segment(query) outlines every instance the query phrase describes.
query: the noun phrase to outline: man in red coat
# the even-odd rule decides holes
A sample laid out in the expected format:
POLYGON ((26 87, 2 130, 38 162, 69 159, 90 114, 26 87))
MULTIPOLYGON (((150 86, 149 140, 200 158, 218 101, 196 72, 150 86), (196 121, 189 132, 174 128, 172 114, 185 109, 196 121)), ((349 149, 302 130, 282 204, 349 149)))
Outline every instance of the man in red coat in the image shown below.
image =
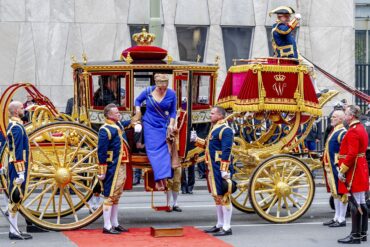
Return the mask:
POLYGON ((338 189, 340 194, 347 194, 351 191, 355 200, 362 210, 362 216, 360 210, 351 203, 352 229, 351 234, 345 238, 337 240, 339 243, 354 244, 358 244, 362 241, 367 241, 368 217, 368 209, 365 200, 365 192, 369 190, 369 174, 367 162, 365 155, 368 144, 368 136, 364 126, 360 123, 359 119, 361 115, 361 111, 359 107, 354 105, 349 105, 345 111, 345 120, 349 125, 349 129, 344 137, 340 148, 339 157, 339 165, 340 169, 338 175, 339 180, 338 189))

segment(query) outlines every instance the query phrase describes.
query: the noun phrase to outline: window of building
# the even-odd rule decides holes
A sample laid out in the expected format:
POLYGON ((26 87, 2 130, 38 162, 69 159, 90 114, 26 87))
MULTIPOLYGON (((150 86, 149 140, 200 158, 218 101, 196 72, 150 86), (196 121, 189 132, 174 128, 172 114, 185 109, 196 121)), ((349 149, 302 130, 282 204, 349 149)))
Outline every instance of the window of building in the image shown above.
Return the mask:
POLYGON ((176 28, 180 59, 180 60, 185 61, 195 61, 199 60, 199 62, 204 62, 204 55, 206 42, 207 32, 207 27, 203 26, 177 26, 176 28))
MULTIPOLYGON (((274 56, 274 52, 272 46, 272 27, 266 27, 266 29, 268 41, 269 56, 274 56)), ((294 36, 296 41, 297 41, 299 31, 299 27, 296 27, 292 32, 293 36, 294 36)))
POLYGON ((132 39, 132 36, 136 33, 140 33, 144 27, 145 29, 146 27, 147 32, 149 32, 149 25, 147 24, 144 24, 140 25, 131 25, 129 26, 131 41, 131 46, 136 46, 136 42, 132 39))
POLYGON ((367 47, 367 39, 368 35, 367 34, 368 31, 364 30, 356 30, 355 33, 355 60, 356 64, 361 64, 366 63, 367 59, 367 52, 368 54, 367 47))
POLYGON ((232 59, 243 59, 241 58, 248 59, 250 56, 251 44, 252 38, 253 28, 249 27, 222 27, 223 42, 224 46, 226 65, 228 69, 232 64, 232 59))

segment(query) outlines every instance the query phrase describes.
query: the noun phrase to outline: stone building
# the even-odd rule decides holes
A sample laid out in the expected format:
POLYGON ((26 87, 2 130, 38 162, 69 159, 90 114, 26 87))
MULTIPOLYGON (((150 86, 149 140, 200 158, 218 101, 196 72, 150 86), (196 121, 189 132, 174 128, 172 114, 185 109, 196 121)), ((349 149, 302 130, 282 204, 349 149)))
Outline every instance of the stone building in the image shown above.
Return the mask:
MULTIPOLYGON (((192 60, 199 54, 202 61, 213 62, 217 54, 221 59, 221 67, 219 75, 218 89, 220 89, 228 67, 234 58, 267 57, 271 52, 269 48, 271 27, 275 17, 269 17, 268 11, 280 5, 289 5, 302 15, 301 25, 296 35, 300 52, 308 58, 342 80, 354 85, 355 73, 355 55, 354 0, 177 0, 161 0, 162 45, 175 59, 192 60)), ((85 51, 89 60, 99 60, 118 59, 121 51, 130 46, 132 33, 149 23, 149 0, 0 0, 0 87, 2 91, 12 82, 27 81, 34 83, 45 94, 50 97, 59 109, 63 110, 68 98, 72 96, 72 79, 69 56, 74 55, 81 61, 81 54, 85 51)), ((320 75, 318 81, 320 87, 336 88, 320 75)), ((350 95, 342 93, 341 98, 346 97, 352 100, 350 95)))

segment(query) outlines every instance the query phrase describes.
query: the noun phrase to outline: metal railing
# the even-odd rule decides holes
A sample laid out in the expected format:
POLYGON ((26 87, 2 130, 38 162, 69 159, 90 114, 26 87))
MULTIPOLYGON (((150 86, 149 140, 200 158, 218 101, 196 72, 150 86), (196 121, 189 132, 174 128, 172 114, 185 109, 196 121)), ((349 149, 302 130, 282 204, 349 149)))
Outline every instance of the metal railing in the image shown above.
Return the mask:
MULTIPOLYGON (((370 64, 355 64, 355 87, 359 90, 369 95, 370 95, 370 79, 369 81, 370 73, 370 64)), ((368 103, 356 97, 355 101, 356 105, 359 105, 364 112, 366 111, 368 103)))

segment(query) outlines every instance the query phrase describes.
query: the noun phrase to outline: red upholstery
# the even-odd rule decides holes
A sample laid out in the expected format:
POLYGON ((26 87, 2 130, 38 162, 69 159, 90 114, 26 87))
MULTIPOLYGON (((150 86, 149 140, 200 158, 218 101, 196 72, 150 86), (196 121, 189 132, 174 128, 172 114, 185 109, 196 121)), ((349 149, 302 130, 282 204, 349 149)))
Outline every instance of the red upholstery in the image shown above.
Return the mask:
POLYGON ((167 51, 166 50, 156 46, 136 46, 128 48, 122 52, 122 55, 126 58, 129 51, 130 55, 133 60, 160 60, 164 59, 167 55, 167 51))

